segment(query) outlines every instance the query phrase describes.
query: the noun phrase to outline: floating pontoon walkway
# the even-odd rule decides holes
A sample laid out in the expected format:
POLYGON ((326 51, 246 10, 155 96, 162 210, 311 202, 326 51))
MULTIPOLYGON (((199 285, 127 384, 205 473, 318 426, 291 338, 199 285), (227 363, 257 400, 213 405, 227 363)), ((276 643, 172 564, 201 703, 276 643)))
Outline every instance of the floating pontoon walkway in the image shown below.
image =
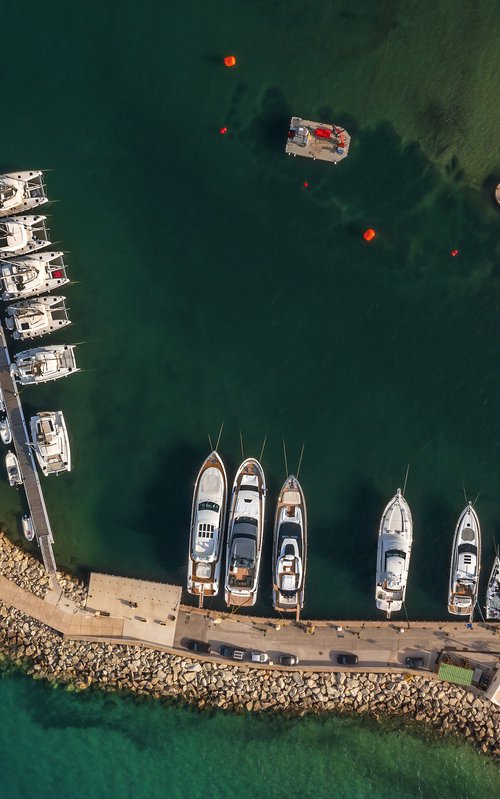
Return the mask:
POLYGON ((10 372, 10 358, 7 346, 3 327, 0 322, 0 385, 7 415, 12 432, 12 437, 20 467, 25 492, 37 541, 41 551, 45 567, 48 573, 52 574, 56 572, 56 564, 52 548, 53 538, 47 511, 32 451, 28 443, 28 433, 16 383, 10 372))

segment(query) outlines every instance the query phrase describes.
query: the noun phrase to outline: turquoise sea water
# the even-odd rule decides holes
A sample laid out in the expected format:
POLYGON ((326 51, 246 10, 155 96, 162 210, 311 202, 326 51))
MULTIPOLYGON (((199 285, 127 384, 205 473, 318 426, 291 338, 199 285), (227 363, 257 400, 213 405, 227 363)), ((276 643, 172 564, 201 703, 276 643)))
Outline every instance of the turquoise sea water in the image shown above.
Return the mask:
MULTIPOLYGON (((284 474, 282 436, 286 438, 291 469, 306 442, 301 478, 307 495, 310 521, 306 616, 372 617, 376 533, 381 511, 411 465, 407 492, 416 529, 407 604, 411 618, 444 618, 451 538, 465 496, 475 499, 483 527, 483 577, 489 567, 500 523, 499 216, 490 190, 500 180, 498 79, 495 58, 500 11, 497 2, 277 0, 155 2, 92 0, 79 4, 47 0, 29 5, 13 2, 1 10, 5 37, 0 58, 4 103, 0 171, 26 166, 49 168, 48 193, 59 201, 48 208, 54 241, 67 251, 73 285, 66 291, 74 324, 59 340, 86 342, 77 350, 83 374, 23 393, 26 411, 63 407, 71 435, 75 472, 44 483, 61 565, 184 582, 192 483, 200 465, 223 420, 222 453, 231 477, 240 460, 239 430, 243 433, 246 455, 258 456, 267 433, 263 462, 270 487, 268 521, 284 474), (290 114, 344 124, 353 136, 350 157, 338 167, 285 157, 283 151, 290 114), (360 235, 367 226, 377 229, 376 240, 367 246, 360 235), (235 52, 238 67, 226 70, 220 59, 235 52)), ((223 762, 234 778, 248 749, 231 743, 237 735, 256 752, 259 786, 274 778, 276 760, 293 769, 295 752, 316 757, 315 769, 301 771, 328 795, 332 763, 345 771, 368 758, 372 771, 356 771, 350 796, 368 796, 401 773, 431 781, 402 783, 399 796, 435 796, 439 775, 471 796, 487 795, 460 778, 465 757, 487 772, 477 756, 395 735, 388 742, 364 724, 303 722, 279 728, 266 721, 203 717, 118 703, 116 734, 103 700, 46 693, 41 685, 7 682, 12 707, 40 708, 87 719, 81 726, 49 726, 36 733, 28 711, 14 715, 8 746, 16 751, 8 768, 29 786, 61 777, 78 751, 79 775, 91 751, 97 773, 106 774, 109 760, 124 758, 136 776, 151 756, 173 795, 194 795, 180 751, 196 752, 201 740, 227 741, 223 762), (26 741, 40 733, 51 757, 25 771, 26 741), (129 743, 140 723, 144 748, 129 743), (166 771, 172 746, 179 747, 170 772, 166 771), (435 757, 435 771, 417 771, 435 757)), ((3 480, 0 486, 0 521, 16 538, 16 497, 3 480)), ((258 612, 270 611, 269 533, 258 612)), ((240 795, 252 796, 250 770, 240 795)))

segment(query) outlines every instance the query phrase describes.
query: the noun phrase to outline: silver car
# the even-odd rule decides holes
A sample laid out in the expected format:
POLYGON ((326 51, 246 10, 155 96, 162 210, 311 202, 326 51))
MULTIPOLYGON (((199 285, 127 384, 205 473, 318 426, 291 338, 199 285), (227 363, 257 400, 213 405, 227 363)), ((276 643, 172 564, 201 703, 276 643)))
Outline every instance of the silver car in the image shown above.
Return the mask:
POLYGON ((250 654, 250 658, 252 662, 261 663, 268 663, 270 662, 269 657, 267 653, 252 651, 250 654))

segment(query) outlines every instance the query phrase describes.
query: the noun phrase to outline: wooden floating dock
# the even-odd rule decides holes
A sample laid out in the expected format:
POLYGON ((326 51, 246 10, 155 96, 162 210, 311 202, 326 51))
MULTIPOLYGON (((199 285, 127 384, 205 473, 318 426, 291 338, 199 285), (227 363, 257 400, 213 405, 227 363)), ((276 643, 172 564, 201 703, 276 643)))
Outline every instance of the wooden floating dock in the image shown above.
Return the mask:
POLYGON ((337 163, 347 157, 349 149, 351 138, 344 128, 326 123, 315 122, 297 117, 292 117, 290 124, 285 152, 289 155, 305 157, 337 163))
POLYGON ((0 385, 7 415, 12 433, 12 442, 15 448, 23 481, 23 484, 36 538, 40 548, 45 568, 49 574, 54 574, 56 570, 56 564, 52 548, 53 536, 40 482, 29 440, 28 432, 16 383, 10 372, 11 361, 7 347, 4 329, 0 322, 0 385))

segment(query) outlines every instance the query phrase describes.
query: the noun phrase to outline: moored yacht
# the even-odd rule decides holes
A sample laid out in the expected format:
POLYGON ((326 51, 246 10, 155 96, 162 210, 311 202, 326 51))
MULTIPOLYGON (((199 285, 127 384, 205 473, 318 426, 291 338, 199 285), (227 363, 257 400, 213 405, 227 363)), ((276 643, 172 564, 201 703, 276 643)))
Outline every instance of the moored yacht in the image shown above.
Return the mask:
POLYGON ((396 494, 387 505, 383 513, 379 530, 377 560, 376 581, 376 608, 386 611, 388 619, 393 611, 399 611, 404 603, 410 562, 413 533, 412 517, 409 506, 400 489, 398 489, 396 494))
POLYGON ((17 457, 13 452, 9 450, 6 455, 5 459, 8 481, 11 487, 16 487, 22 484, 23 482, 19 464, 17 457))
POLYGON ((276 508, 273 543, 273 606, 278 611, 295 613, 298 618, 304 602, 304 593, 306 570, 307 546, 307 518, 304 494, 297 478, 292 474, 286 480, 281 490, 276 508))
POLYGON ((497 546, 496 556, 493 565, 488 584, 486 595, 486 619, 500 619, 500 552, 497 546))
POLYGON ((266 489, 264 471, 256 459, 248 458, 240 465, 233 484, 228 529, 226 556, 225 598, 227 605, 250 606, 256 603, 262 548, 266 489))
POLYGON ((65 421, 62 411, 41 412, 31 418, 30 426, 32 445, 42 472, 45 476, 71 470, 71 459, 69 443, 65 421))
POLYGON ((452 551, 449 584, 448 609, 450 614, 472 617, 477 598, 480 568, 481 540, 479 519, 470 501, 459 518, 455 531, 452 551))
POLYGON ((40 249, 50 244, 45 223, 46 216, 37 216, 27 215, 16 217, 6 217, 0 220, 0 259, 10 256, 20 256, 40 249))
POLYGON ((47 382, 61 378, 80 371, 76 364, 74 349, 75 345, 56 344, 51 346, 34 348, 16 354, 10 368, 11 374, 20 385, 27 385, 47 382))
POLYGON ((6 326, 13 334, 14 339, 23 340, 44 335, 52 332, 70 324, 65 303, 65 297, 59 296, 47 296, 22 301, 8 306, 6 310, 6 326))
POLYGON ((31 542, 33 540, 35 532, 33 523, 32 518, 27 514, 22 515, 22 528, 26 539, 31 542))
POLYGON ((43 180, 43 174, 40 170, 5 173, 0 175, 0 217, 8 216, 19 213, 24 213, 47 202, 46 190, 43 180))
POLYGON ((3 443, 6 445, 10 444, 12 440, 12 431, 10 425, 9 420, 6 415, 0 422, 0 437, 3 443))
POLYGON ((198 474, 195 484, 192 507, 187 591, 200 597, 200 607, 204 596, 214 596, 218 594, 223 540, 225 527, 227 498, 227 477, 223 463, 217 452, 213 451, 205 460, 198 474))
POLYGON ((50 292, 69 282, 62 252, 41 252, 28 256, 23 256, 17 259, 0 262, 0 277, 3 285, 2 300, 7 301, 14 299, 20 299, 50 292))

